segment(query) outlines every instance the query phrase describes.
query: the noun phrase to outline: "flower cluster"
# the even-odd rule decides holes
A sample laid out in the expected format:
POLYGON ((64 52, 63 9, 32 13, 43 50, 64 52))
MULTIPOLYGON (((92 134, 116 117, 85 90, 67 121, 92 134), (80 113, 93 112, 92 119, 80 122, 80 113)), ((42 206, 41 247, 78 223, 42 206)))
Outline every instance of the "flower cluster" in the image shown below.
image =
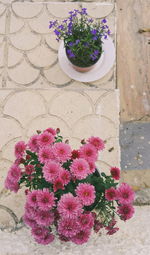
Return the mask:
POLYGON ((95 164, 98 157, 98 153, 103 150, 105 146, 103 140, 98 137, 91 137, 86 140, 82 140, 79 150, 72 150, 68 141, 64 142, 59 129, 48 128, 42 132, 39 131, 29 139, 27 143, 20 141, 15 146, 15 153, 16 159, 14 163, 10 168, 5 183, 5 187, 10 190, 16 192, 24 185, 28 188, 25 191, 26 196, 25 211, 23 218, 24 222, 31 228, 31 232, 36 242, 40 244, 46 245, 52 242, 57 235, 62 242, 71 241, 76 244, 82 244, 88 241, 88 240, 93 229, 97 234, 103 227, 107 232, 107 234, 112 235, 119 229, 116 226, 115 214, 125 221, 131 218, 134 212, 132 204, 134 197, 134 193, 128 184, 124 183, 119 185, 114 181, 120 179, 120 170, 116 167, 111 167, 109 177, 104 173, 99 173, 95 164))
POLYGON ((67 55, 71 62, 76 65, 83 67, 87 67, 97 62, 100 57, 102 53, 102 39, 106 39, 110 33, 110 31, 105 18, 100 21, 93 22, 95 21, 88 16, 86 7, 79 10, 74 9, 74 10, 69 12, 69 17, 61 22, 57 21, 50 21, 49 28, 53 30, 56 36, 56 40, 58 41, 63 38, 66 51, 67 55))

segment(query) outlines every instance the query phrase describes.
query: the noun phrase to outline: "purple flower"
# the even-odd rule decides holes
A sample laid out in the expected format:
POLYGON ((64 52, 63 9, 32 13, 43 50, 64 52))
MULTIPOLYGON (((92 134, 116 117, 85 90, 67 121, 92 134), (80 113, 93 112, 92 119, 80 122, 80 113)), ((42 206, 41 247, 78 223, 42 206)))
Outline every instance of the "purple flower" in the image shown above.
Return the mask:
POLYGON ((50 21, 49 24, 50 22, 49 29, 50 29, 56 25, 57 24, 57 20, 53 21, 55 22, 50 21))
POLYGON ((90 56, 90 57, 93 61, 97 59, 98 58, 99 50, 94 50, 94 51, 90 56))
POLYGON ((76 45, 80 43, 80 40, 78 38, 75 43, 76 45))
POLYGON ((59 28, 57 29, 63 30, 65 28, 63 27, 65 26, 61 25, 57 27, 59 28))
POLYGON ((68 24, 68 34, 72 34, 72 28, 73 26, 71 22, 68 24))
POLYGON ((105 18, 100 22, 104 23, 107 23, 107 20, 105 18))
POLYGON ((60 32, 56 29, 55 28, 54 32, 58 37, 60 34, 60 32))
POLYGON ((69 49, 67 49, 67 53, 69 57, 70 58, 74 58, 75 56, 73 52, 69 49))
POLYGON ((97 56, 99 54, 99 50, 95 50, 93 53, 95 53, 93 54, 97 56))
POLYGON ((91 18, 87 20, 89 21, 88 22, 92 23, 93 21, 93 19, 91 18))
POLYGON ((87 8, 82 8, 81 14, 83 15, 87 15, 87 8))
POLYGON ((49 24, 49 28, 50 30, 53 26, 53 22, 52 21, 48 22, 51 24, 49 24))
POLYGON ((71 16, 74 12, 73 11, 69 11, 69 13, 71 16))
POLYGON ((108 36, 106 35, 104 35, 104 39, 107 39, 108 36))
POLYGON ((67 19, 66 19, 62 21, 64 22, 62 23, 67 23, 67 19))
POLYGON ((96 36, 95 36, 91 39, 96 40, 99 38, 96 36))
POLYGON ((111 32, 108 28, 107 34, 110 35, 111 33, 111 32))
POLYGON ((75 9, 74 10, 75 13, 79 13, 79 10, 75 9))
POLYGON ((93 61, 96 60, 97 56, 96 56, 92 54, 91 53, 90 57, 93 61))
POLYGON ((91 34, 94 35, 98 34, 97 33, 97 31, 98 30, 95 29, 91 30, 91 34))
POLYGON ((73 42, 69 42, 68 45, 72 47, 74 44, 73 42))
POLYGON ((73 23, 71 22, 69 22, 68 26, 68 30, 72 30, 73 23))
POLYGON ((72 16, 72 17, 76 17, 77 15, 77 13, 74 13, 72 16))
POLYGON ((86 41, 84 44, 85 47, 88 47, 89 45, 86 41))

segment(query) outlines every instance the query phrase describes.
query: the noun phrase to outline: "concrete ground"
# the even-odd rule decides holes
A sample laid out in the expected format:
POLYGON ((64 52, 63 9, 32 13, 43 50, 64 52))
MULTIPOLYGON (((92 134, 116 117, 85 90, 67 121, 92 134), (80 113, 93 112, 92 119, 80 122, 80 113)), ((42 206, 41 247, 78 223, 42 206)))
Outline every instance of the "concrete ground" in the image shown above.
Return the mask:
POLYGON ((71 243, 67 243, 63 244, 56 240, 52 244, 47 246, 43 246, 36 244, 31 237, 29 230, 25 228, 21 229, 14 233, 4 232, 0 232, 0 255, 50 255, 48 254, 55 255, 100 255, 98 254, 105 255, 150 255, 150 223, 149 219, 150 213, 150 206, 135 206, 135 214, 133 218, 126 222, 121 221, 117 222, 120 229, 117 233, 112 236, 103 235, 97 238, 97 235, 93 234, 90 240, 87 244, 80 246, 75 245, 71 243))

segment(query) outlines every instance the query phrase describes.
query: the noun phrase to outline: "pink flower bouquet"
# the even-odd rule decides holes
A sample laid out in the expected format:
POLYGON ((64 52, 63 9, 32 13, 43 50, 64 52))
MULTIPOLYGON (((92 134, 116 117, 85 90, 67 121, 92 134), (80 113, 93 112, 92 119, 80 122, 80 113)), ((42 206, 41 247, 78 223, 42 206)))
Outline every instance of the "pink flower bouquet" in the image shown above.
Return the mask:
POLYGON ((62 242, 71 241, 76 244, 82 244, 88 241, 92 230, 99 233, 103 227, 108 235, 112 235, 117 231, 115 215, 119 215, 120 219, 125 221, 131 218, 134 213, 134 209, 132 205, 134 198, 134 193, 128 184, 122 183, 118 186, 117 180, 120 178, 120 170, 116 167, 111 167, 109 177, 104 173, 99 173, 96 167, 95 163, 98 157, 98 153, 104 149, 104 142, 98 137, 91 137, 86 141, 82 140, 80 150, 72 150, 68 141, 64 142, 59 129, 48 128, 42 132, 38 130, 37 134, 32 136, 26 144, 22 140, 15 145, 15 153, 16 159, 14 163, 10 168, 4 186, 12 191, 17 192, 23 185, 27 187, 25 191, 26 197, 25 212, 23 216, 24 222, 31 228, 31 232, 36 242, 40 244, 46 245, 52 242, 56 235, 62 242))

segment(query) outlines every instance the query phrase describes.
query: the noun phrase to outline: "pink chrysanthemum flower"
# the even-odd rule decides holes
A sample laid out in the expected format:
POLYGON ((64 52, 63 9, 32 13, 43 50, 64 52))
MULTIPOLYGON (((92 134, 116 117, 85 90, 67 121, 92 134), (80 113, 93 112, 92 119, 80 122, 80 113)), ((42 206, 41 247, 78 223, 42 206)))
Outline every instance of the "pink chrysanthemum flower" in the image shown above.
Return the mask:
POLYGON ((115 219, 114 218, 108 223, 110 224, 106 227, 104 228, 109 232, 105 233, 108 235, 112 235, 118 231, 120 229, 118 227, 114 227, 116 224, 117 223, 115 219))
POLYGON ((38 194, 37 201, 38 199, 38 205, 40 209, 44 211, 51 210, 52 208, 55 204, 55 200, 56 198, 55 199, 54 194, 53 192, 49 192, 49 190, 45 188, 45 189, 39 191, 38 194))
POLYGON ((72 237, 71 240, 73 243, 80 245, 87 242, 90 236, 90 232, 91 234, 90 230, 82 230, 78 233, 77 234, 77 235, 72 237))
POLYGON ((122 183, 118 189, 117 190, 117 194, 118 198, 117 198, 121 204, 128 204, 132 202, 133 202, 135 194, 133 190, 131 188, 127 183, 122 183))
POLYGON ((94 224, 94 228, 93 228, 95 233, 96 233, 100 232, 98 231, 103 228, 103 224, 98 220, 95 219, 94 224))
POLYGON ((5 188, 10 190, 16 193, 17 193, 20 187, 18 183, 13 181, 12 180, 8 178, 8 175, 5 181, 5 185, 4 183, 5 188))
POLYGON ((58 203, 58 211, 62 217, 67 218, 71 218, 71 219, 75 218, 82 213, 82 206, 80 200, 76 197, 74 197, 71 193, 67 193, 67 194, 62 195, 58 203))
POLYGON ((50 160, 54 160, 54 158, 53 149, 50 147, 46 146, 46 147, 41 148, 39 151, 38 157, 40 162, 43 163, 45 163, 50 160))
POLYGON ((24 155, 26 147, 26 145, 24 141, 22 141, 18 142, 15 146, 15 154, 16 158, 22 158, 24 155))
POLYGON ((33 207, 37 207, 37 200, 39 192, 39 190, 34 190, 30 192, 29 192, 27 196, 27 202, 29 206, 33 207))
POLYGON ((117 221, 116 222, 115 218, 111 218, 113 219, 109 222, 109 225, 104 229, 110 230, 111 229, 116 225, 117 221))
POLYGON ((89 164, 89 174, 93 174, 95 172, 96 168, 96 166, 94 162, 92 161, 87 163, 89 164))
POLYGON ((73 150, 71 156, 72 159, 75 159, 80 157, 80 154, 78 150, 73 150))
POLYGON ((57 207, 54 211, 54 224, 57 223, 60 218, 60 215, 57 209, 57 207))
POLYGON ((112 235, 118 231, 119 229, 120 228, 117 227, 113 228, 107 231, 109 232, 105 233, 108 235, 112 235))
POLYGON ((31 175, 35 170, 33 165, 29 164, 31 165, 26 165, 25 168, 25 172, 27 175, 31 175))
POLYGON ((93 227, 94 223, 94 219, 92 215, 92 213, 88 212, 90 213, 85 213, 80 215, 78 220, 80 227, 81 230, 91 229, 93 227))
POLYGON ((49 233, 49 232, 47 228, 43 226, 36 225, 36 226, 32 228, 31 232, 35 239, 36 238, 45 238, 43 237, 49 233))
POLYGON ((121 217, 121 219, 125 221, 130 219, 133 215, 135 211, 133 206, 130 204, 124 204, 120 206, 118 206, 117 214, 118 213, 119 213, 121 217))
POLYGON ((54 144, 53 148, 54 154, 58 161, 63 162, 64 162, 70 159, 71 157, 71 147, 69 145, 62 142, 54 144))
POLYGON ((35 205, 34 207, 30 205, 27 203, 25 205, 25 215, 35 220, 37 216, 38 210, 38 209, 35 205))
POLYGON ((64 219, 61 219, 58 224, 58 232, 59 234, 64 236, 68 238, 69 238, 76 235, 80 230, 79 224, 78 223, 76 219, 73 219, 68 218, 64 219))
POLYGON ((81 146, 79 151, 80 155, 80 157, 85 159, 90 162, 92 161, 96 161, 98 156, 97 149, 91 144, 86 144, 82 146, 81 146))
POLYGON ((27 144, 31 151, 34 152, 38 152, 39 151, 39 147, 38 140, 39 135, 33 135, 29 140, 28 144, 27 144))
POLYGON ((38 136, 38 143, 40 147, 42 147, 50 145, 54 142, 54 136, 50 133, 46 131, 38 136))
POLYGON ((54 241, 55 237, 52 233, 48 233, 43 236, 44 237, 35 238, 35 241, 40 244, 47 245, 54 241))
POLYGON ((72 171, 73 176, 80 180, 86 178, 88 176, 89 172, 89 165, 87 161, 85 159, 79 158, 80 159, 75 159, 72 164, 70 168, 71 173, 72 171))
POLYGON ((38 210, 37 214, 36 219, 37 224, 44 226, 48 226, 52 224, 54 221, 54 214, 52 212, 48 211, 44 211, 38 210))
POLYGON ((63 185, 67 185, 70 181, 71 177, 69 171, 62 168, 61 169, 61 170, 59 174, 60 177, 63 182, 63 185))
POLYGON ((93 136, 89 138, 88 141, 88 142, 94 146, 97 150, 103 150, 105 148, 104 141, 98 137, 95 137, 93 136))
POLYGON ((19 166, 22 162, 23 164, 24 159, 22 158, 17 158, 16 160, 15 158, 14 164, 19 166))
POLYGON ((62 235, 59 235, 59 240, 64 241, 62 242, 66 242, 70 241, 70 238, 68 238, 62 235))
POLYGON ((45 165, 43 168, 44 179, 45 177, 46 181, 51 182, 53 182, 59 175, 60 170, 61 172, 61 168, 60 164, 55 162, 56 161, 49 160, 45 165))
POLYGON ((56 130, 52 128, 46 128, 48 129, 44 130, 44 132, 48 132, 54 136, 56 135, 56 130))
POLYGON ((63 181, 59 176, 58 178, 54 180, 53 184, 53 188, 54 192, 55 192, 60 189, 63 190, 64 189, 64 185, 63 181))
POLYGON ((32 218, 30 218, 26 213, 23 217, 23 219, 24 223, 32 228, 35 228, 37 225, 36 221, 32 218))
POLYGON ((120 178, 120 169, 116 167, 112 167, 110 170, 111 175, 115 180, 119 180, 120 178))
POLYGON ((77 186, 76 190, 75 190, 78 197, 81 201, 83 205, 89 206, 90 205, 94 203, 95 199, 95 187, 93 185, 86 183, 81 183, 77 186))
POLYGON ((8 180, 9 178, 12 182, 16 183, 20 180, 21 176, 21 169, 18 165, 14 164, 10 167, 8 174, 8 180))
POLYGON ((112 201, 117 199, 117 190, 113 187, 110 188, 105 191, 105 197, 108 201, 112 201))

